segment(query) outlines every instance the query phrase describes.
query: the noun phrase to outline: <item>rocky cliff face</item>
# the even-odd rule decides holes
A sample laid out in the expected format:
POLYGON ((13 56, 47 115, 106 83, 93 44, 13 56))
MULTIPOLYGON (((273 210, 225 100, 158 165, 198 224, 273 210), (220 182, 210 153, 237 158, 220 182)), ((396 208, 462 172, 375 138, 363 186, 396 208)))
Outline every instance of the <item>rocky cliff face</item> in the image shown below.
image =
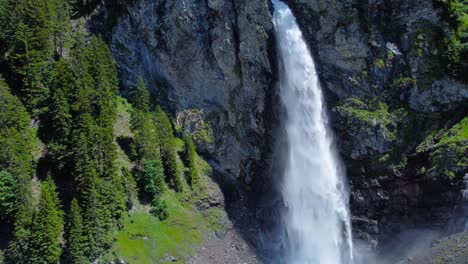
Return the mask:
MULTIPOLYGON (((433 1, 387 0, 287 0, 296 15, 316 60, 319 73, 326 92, 327 101, 341 154, 346 164, 352 192, 351 205, 355 235, 374 248, 391 238, 394 233, 410 228, 444 228, 451 216, 458 199, 462 176, 467 173, 468 151, 466 138, 468 85, 445 73, 442 39, 450 35, 449 25, 440 17, 441 10, 433 5, 433 1)), ((245 187, 257 196, 270 187, 271 181, 269 168, 277 162, 272 162, 273 137, 277 128, 280 105, 275 96, 276 60, 271 15, 271 3, 267 0, 177 0, 133 0, 123 6, 113 24, 109 38, 114 56, 120 70, 124 95, 130 91, 139 76, 143 76, 161 104, 172 112, 177 131, 182 134, 194 133, 198 145, 213 161, 213 165, 230 181, 245 187)), ((262 219, 275 218, 274 211, 257 210, 257 217, 262 219)))
POLYGON ((158 101, 170 111, 176 121, 176 128, 181 134, 194 133, 199 149, 207 153, 219 169, 251 186, 256 186, 252 182, 261 180, 259 174, 264 166, 265 154, 268 150, 271 113, 274 79, 274 53, 270 4, 268 0, 257 1, 235 0, 210 0, 206 1, 190 0, 173 1, 165 0, 137 0, 126 6, 112 30, 111 47, 120 71, 124 93, 130 91, 139 76, 144 78, 153 92, 158 96, 158 101))

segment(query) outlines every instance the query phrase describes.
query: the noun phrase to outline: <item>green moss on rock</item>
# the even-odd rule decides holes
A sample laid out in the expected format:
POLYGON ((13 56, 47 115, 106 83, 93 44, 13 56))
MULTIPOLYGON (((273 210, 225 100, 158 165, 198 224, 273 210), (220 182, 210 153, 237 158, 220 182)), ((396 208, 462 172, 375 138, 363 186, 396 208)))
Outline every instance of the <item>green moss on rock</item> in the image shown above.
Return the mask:
POLYGON ((214 140, 213 131, 211 125, 205 119, 203 111, 199 109, 187 109, 177 114, 175 125, 175 129, 186 136, 190 135, 193 139, 198 145, 206 145, 211 144, 214 140))
POLYGON ((391 112, 389 112, 388 106, 384 103, 374 99, 368 104, 366 104, 359 99, 355 98, 350 98, 345 100, 344 104, 337 108, 347 119, 349 123, 358 123, 363 127, 380 127, 388 141, 395 141, 397 138, 397 124, 406 113, 403 109, 401 109, 391 112))
POLYGON ((447 131, 439 131, 428 136, 416 149, 418 152, 425 151, 429 151, 429 166, 427 172, 429 176, 446 176, 451 178, 462 175, 468 171, 468 117, 466 117, 447 131))

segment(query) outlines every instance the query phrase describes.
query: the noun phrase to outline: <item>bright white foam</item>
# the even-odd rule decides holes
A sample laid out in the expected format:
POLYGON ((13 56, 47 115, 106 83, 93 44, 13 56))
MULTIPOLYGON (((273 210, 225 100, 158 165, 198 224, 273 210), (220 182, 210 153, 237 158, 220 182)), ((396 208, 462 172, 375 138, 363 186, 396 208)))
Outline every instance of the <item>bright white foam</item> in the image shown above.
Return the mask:
POLYGON ((313 60, 294 16, 287 5, 277 0, 273 0, 275 10, 274 19, 280 65, 280 83, 281 97, 287 113, 286 128, 289 150, 286 156, 286 169, 284 177, 283 196, 287 209, 285 213, 285 220, 287 232, 287 263, 296 264, 343 264, 352 262, 352 245, 349 214, 348 209, 348 195, 341 172, 339 159, 334 154, 334 148, 327 125, 327 120, 323 107, 322 92, 313 60))

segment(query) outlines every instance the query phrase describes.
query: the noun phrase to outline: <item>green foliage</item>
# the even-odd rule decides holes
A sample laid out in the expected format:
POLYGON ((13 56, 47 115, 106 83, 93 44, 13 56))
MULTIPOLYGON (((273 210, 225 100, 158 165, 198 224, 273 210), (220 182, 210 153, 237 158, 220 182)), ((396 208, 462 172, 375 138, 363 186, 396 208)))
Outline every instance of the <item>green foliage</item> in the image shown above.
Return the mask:
POLYGON ((164 171, 162 163, 159 159, 151 160, 143 159, 140 166, 141 168, 137 174, 137 179, 141 190, 150 195, 151 199, 159 199, 159 198, 164 190, 165 185, 164 180, 164 171))
POLYGON ((182 112, 178 113, 177 118, 175 124, 175 130, 180 133, 184 134, 186 136, 190 135, 192 138, 192 140, 198 144, 202 144, 206 145, 212 143, 214 139, 212 128, 209 123, 203 115, 203 111, 199 109, 194 108, 192 109, 186 109, 182 112))
POLYGON ((8 59, 10 57, 10 53, 13 46, 14 41, 15 33, 14 33, 20 18, 17 6, 20 0, 0 0, 0 43, 3 43, 0 46, 0 60, 4 60, 3 55, 8 59))
POLYGON ((83 222, 81 209, 75 197, 71 203, 70 207, 70 211, 68 215, 67 245, 69 253, 68 256, 69 262, 73 264, 82 264, 89 263, 85 256, 84 249, 84 245, 83 230, 82 228, 83 222))
POLYGON ((137 188, 137 184, 133 176, 127 167, 122 167, 122 173, 123 185, 125 189, 125 204, 127 209, 131 209, 133 207, 134 203, 137 199, 137 193, 138 189, 137 188))
POLYGON ((172 190, 165 192, 162 198, 167 204, 168 218, 162 221, 146 212, 139 210, 128 215, 124 220, 124 227, 116 236, 117 240, 113 248, 111 249, 112 259, 116 258, 125 260, 126 262, 146 264, 158 263, 168 255, 176 257, 183 263, 187 256, 194 253, 199 244, 203 241, 204 235, 212 231, 209 227, 209 223, 205 218, 202 213, 196 210, 193 205, 178 199, 172 190))
POLYGON ((168 206, 166 201, 161 199, 162 198, 154 198, 152 202, 152 207, 150 211, 151 214, 156 217, 160 220, 162 221, 168 218, 169 217, 168 206))
POLYGON ((177 162, 176 151, 174 141, 174 132, 170 120, 160 107, 157 107, 155 112, 154 119, 157 125, 159 132, 159 141, 160 145, 161 157, 163 164, 166 178, 166 182, 173 188, 177 191, 182 191, 183 187, 182 176, 177 169, 177 162))
POLYGON ((185 140, 185 145, 184 154, 186 166, 188 167, 188 182, 191 187, 194 188, 199 184, 200 178, 199 174, 197 170, 196 163, 195 158, 196 160, 196 151, 195 146, 191 137, 186 137, 185 140))
POLYGON ((462 142, 467 142, 468 140, 468 117, 465 117, 457 124, 453 126, 450 130, 445 133, 437 144, 437 146, 439 146, 455 144, 462 142))
POLYGON ((58 263, 62 250, 62 246, 59 241, 59 237, 61 236, 63 229, 63 211, 62 211, 55 184, 50 177, 41 184, 41 193, 37 211, 35 213, 33 219, 31 231, 31 238, 30 242, 31 250, 30 263, 58 263))
POLYGON ((413 78, 409 77, 401 77, 394 79, 392 86, 393 85, 394 87, 401 88, 407 87, 412 85, 415 84, 415 80, 413 78))
POLYGON ((12 174, 7 171, 2 170, 0 173, 0 218, 10 217, 14 216, 15 211, 17 206, 16 202, 16 198, 15 198, 18 187, 18 183, 16 178, 12 174))
POLYGON ((359 122, 368 127, 380 126, 385 131, 385 135, 389 141, 395 141, 397 138, 397 130, 398 124, 407 113, 402 109, 397 110, 390 112, 386 104, 375 99, 368 104, 367 104, 356 98, 350 98, 345 100, 343 104, 336 108, 347 118, 348 122, 359 122))
POLYGON ((35 135, 33 130, 29 128, 30 119, 24 107, 18 99, 12 95, 3 79, 0 79, 0 146, 2 150, 0 153, 0 167, 7 168, 16 178, 28 179, 33 172, 33 158, 31 151, 34 147, 34 139, 35 135))
POLYGON ((14 42, 16 72, 21 76, 23 82, 23 86, 21 90, 23 96, 22 99, 28 109, 36 116, 44 112, 47 108, 46 101, 49 95, 49 91, 53 78, 53 67, 54 62, 52 59, 53 51, 49 36, 50 36, 49 20, 47 16, 47 0, 26 0, 20 2, 19 6, 20 16, 21 17, 15 32, 15 44, 14 42))
POLYGON ((69 22, 70 17, 70 13, 69 0, 47 0, 47 12, 49 20, 50 35, 52 39, 52 45, 54 50, 58 56, 62 56, 65 49, 69 49, 72 43, 71 30, 72 32, 71 25, 69 22))
POLYGON ((160 159, 160 134, 156 125, 152 117, 151 113, 137 110, 132 111, 132 128, 134 129, 135 137, 135 155, 137 159, 141 159, 145 158, 152 159, 160 159))
POLYGON ((423 168, 426 175, 433 176, 446 176, 452 178, 458 176, 462 176, 468 171, 468 117, 465 117, 458 123, 448 130, 442 130, 435 133, 431 133, 417 148, 417 152, 427 152, 429 155, 428 169, 423 168))
POLYGON ((134 108, 140 111, 147 112, 151 111, 150 110, 150 94, 147 86, 145 82, 142 77, 139 77, 137 81, 136 85, 132 91, 130 93, 130 100, 134 106, 134 108))
POLYGON ((468 69, 468 67, 466 59, 468 55, 468 5, 465 0, 436 0, 436 3, 442 6, 444 10, 444 15, 450 24, 452 29, 449 35, 447 35, 443 42, 444 51, 442 55, 444 60, 448 67, 449 72, 453 75, 467 82, 467 77, 465 73, 468 69))
POLYGON ((10 243, 7 252, 7 259, 12 262, 17 263, 26 263, 29 251, 29 238, 30 232, 29 228, 32 220, 31 195, 31 184, 30 180, 34 169, 34 158, 31 151, 35 146, 35 132, 29 127, 30 119, 24 107, 19 100, 19 99, 12 95, 3 79, 0 79, 0 150, 0 170, 8 169, 8 172, 14 177, 17 187, 15 190, 15 206, 16 212, 14 215, 13 239, 10 243))
POLYGON ((380 69, 384 69, 386 66, 385 61, 382 59, 378 59, 375 61, 375 65, 380 69))

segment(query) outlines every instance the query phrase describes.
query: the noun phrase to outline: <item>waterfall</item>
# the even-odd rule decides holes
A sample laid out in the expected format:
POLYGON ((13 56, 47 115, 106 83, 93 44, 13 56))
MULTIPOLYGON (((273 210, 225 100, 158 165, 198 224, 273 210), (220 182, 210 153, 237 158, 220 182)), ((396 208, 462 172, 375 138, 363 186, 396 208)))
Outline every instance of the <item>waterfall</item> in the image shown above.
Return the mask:
POLYGON ((456 206, 453 218, 449 226, 449 233, 468 232, 468 174, 466 174, 462 181, 463 183, 463 187, 461 191, 460 192, 459 204, 456 206))
POLYGON ((280 70, 280 93, 286 112, 285 128, 287 136, 288 150, 286 156, 286 166, 282 189, 284 201, 287 209, 283 216, 286 228, 286 263, 297 264, 345 264, 352 262, 352 244, 348 206, 348 195, 339 160, 335 154, 333 142, 327 123, 327 119, 324 108, 321 88, 313 60, 294 16, 287 5, 277 0, 273 0, 275 10, 273 19, 276 33, 280 70))

